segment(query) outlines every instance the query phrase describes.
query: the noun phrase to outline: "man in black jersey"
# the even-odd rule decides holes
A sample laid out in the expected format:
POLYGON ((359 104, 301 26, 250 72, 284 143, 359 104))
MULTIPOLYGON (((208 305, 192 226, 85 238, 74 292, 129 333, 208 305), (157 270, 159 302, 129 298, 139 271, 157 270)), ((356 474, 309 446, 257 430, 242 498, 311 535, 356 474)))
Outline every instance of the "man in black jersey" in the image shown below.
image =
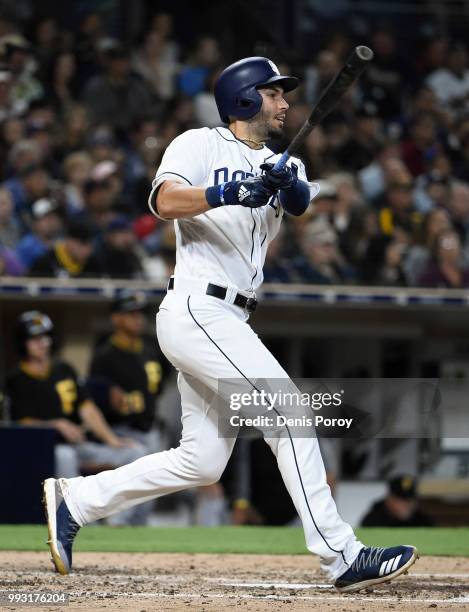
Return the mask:
POLYGON ((134 439, 146 446, 148 454, 158 452, 161 448, 158 429, 155 425, 155 400, 160 392, 167 363, 164 357, 154 341, 147 345, 144 340, 146 299, 142 293, 127 293, 113 301, 111 308, 112 333, 107 340, 96 348, 91 362, 89 378, 89 387, 93 397, 116 434, 134 439))
POLYGON ((52 321, 48 316, 38 311, 23 312, 19 319, 17 333, 18 347, 21 359, 16 369, 7 377, 6 386, 12 420, 27 425, 50 427, 57 431, 58 441, 55 452, 57 476, 66 477, 79 476, 81 469, 91 464, 107 465, 117 467, 131 462, 145 454, 145 448, 133 440, 119 437, 110 428, 101 412, 90 398, 86 389, 72 366, 64 361, 52 359, 52 349, 54 341, 52 321))

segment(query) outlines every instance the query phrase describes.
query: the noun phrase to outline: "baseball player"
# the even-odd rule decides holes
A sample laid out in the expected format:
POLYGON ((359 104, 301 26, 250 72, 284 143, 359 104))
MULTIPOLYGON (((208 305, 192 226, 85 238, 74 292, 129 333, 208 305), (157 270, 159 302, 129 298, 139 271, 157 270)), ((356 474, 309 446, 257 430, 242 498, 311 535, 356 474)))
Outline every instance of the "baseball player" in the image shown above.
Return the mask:
MULTIPOLYGON (((262 268, 268 244, 276 236, 284 214, 301 215, 318 189, 310 193, 302 162, 294 158, 283 171, 274 171, 275 155, 264 142, 281 136, 288 107, 283 95, 297 87, 297 78, 281 75, 273 62, 263 57, 252 57, 233 63, 220 74, 215 87, 216 104, 227 127, 189 130, 179 136, 168 146, 154 180, 149 200, 150 209, 162 219, 174 220, 177 239, 177 259, 175 271, 157 315, 157 335, 162 350, 178 371, 178 384, 181 396, 183 432, 180 447, 141 458, 131 464, 90 477, 45 481, 45 497, 52 557, 58 571, 65 574, 71 570, 73 537, 81 526, 141 502, 190 487, 217 482, 232 452, 235 438, 221 435, 218 425, 219 398, 228 401, 227 391, 265 390, 261 386, 273 380, 281 382, 283 391, 295 389, 287 374, 248 324, 249 314, 256 308, 256 292, 263 280, 262 268)), ((265 440, 275 455, 284 481, 303 524, 307 549, 320 556, 322 567, 338 590, 349 591, 395 578, 415 562, 418 553, 412 545, 387 548, 366 547, 356 539, 351 527, 340 518, 328 486, 316 437, 296 437, 286 425, 281 431, 265 431, 265 440)), ((278 415, 283 409, 273 406, 278 415)))

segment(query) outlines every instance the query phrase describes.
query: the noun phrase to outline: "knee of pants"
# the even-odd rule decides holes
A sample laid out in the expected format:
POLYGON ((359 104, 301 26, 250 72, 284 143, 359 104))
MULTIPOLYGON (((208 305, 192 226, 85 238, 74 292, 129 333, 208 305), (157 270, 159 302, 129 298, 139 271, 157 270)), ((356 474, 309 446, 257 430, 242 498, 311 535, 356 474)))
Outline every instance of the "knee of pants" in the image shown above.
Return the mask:
POLYGON ((200 486, 205 486, 217 482, 221 477, 226 466, 227 459, 220 460, 220 456, 215 455, 209 456, 205 452, 201 455, 197 455, 189 449, 180 446, 178 450, 180 451, 182 467, 188 478, 196 482, 200 486))

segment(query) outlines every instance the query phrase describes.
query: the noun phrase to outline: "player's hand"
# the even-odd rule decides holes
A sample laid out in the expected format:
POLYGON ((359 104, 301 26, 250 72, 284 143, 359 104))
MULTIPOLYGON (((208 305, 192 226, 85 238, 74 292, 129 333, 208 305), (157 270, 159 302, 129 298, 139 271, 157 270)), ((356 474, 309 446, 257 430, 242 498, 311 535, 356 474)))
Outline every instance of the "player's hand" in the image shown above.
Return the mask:
POLYGON ((288 190, 293 188, 296 184, 298 180, 298 166, 292 163, 291 167, 286 165, 285 167, 279 170, 274 170, 274 163, 265 163, 260 166, 264 173, 261 176, 264 183, 269 189, 278 190, 288 190))
POLYGON ((54 420, 53 425, 55 429, 59 432, 66 441, 71 444, 77 444, 81 443, 85 441, 85 436, 83 431, 81 427, 73 423, 67 419, 62 418, 54 420))
POLYGON ((113 447, 114 448, 122 448, 135 447, 139 445, 138 441, 135 440, 131 438, 125 437, 115 437, 117 438, 113 439, 109 442, 109 446, 113 447))
POLYGON ((258 208, 266 205, 269 201, 277 192, 276 188, 271 188, 265 184, 262 176, 258 176, 239 181, 232 181, 206 189, 206 198, 209 205, 213 207, 217 207, 225 205, 239 205, 250 208, 258 208))

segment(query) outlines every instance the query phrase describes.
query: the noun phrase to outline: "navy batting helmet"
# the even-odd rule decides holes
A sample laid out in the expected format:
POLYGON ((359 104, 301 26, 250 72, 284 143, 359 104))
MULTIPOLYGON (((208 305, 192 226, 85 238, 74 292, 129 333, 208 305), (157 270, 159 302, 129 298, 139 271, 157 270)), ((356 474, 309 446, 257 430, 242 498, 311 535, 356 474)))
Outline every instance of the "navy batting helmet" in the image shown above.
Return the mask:
POLYGON ((230 116, 239 119, 249 119, 260 111, 262 104, 262 98, 258 91, 259 87, 275 83, 280 85, 286 93, 298 87, 298 78, 280 75, 277 66, 270 60, 263 57, 250 57, 231 64, 223 71, 218 78, 215 85, 215 99, 220 116, 223 122, 228 123, 230 116))
POLYGON ((26 341, 32 338, 44 335, 50 335, 54 341, 53 335, 54 327, 52 321, 47 315, 36 310, 33 310, 22 313, 18 319, 17 328, 17 340, 18 350, 21 356, 26 356, 26 341))

